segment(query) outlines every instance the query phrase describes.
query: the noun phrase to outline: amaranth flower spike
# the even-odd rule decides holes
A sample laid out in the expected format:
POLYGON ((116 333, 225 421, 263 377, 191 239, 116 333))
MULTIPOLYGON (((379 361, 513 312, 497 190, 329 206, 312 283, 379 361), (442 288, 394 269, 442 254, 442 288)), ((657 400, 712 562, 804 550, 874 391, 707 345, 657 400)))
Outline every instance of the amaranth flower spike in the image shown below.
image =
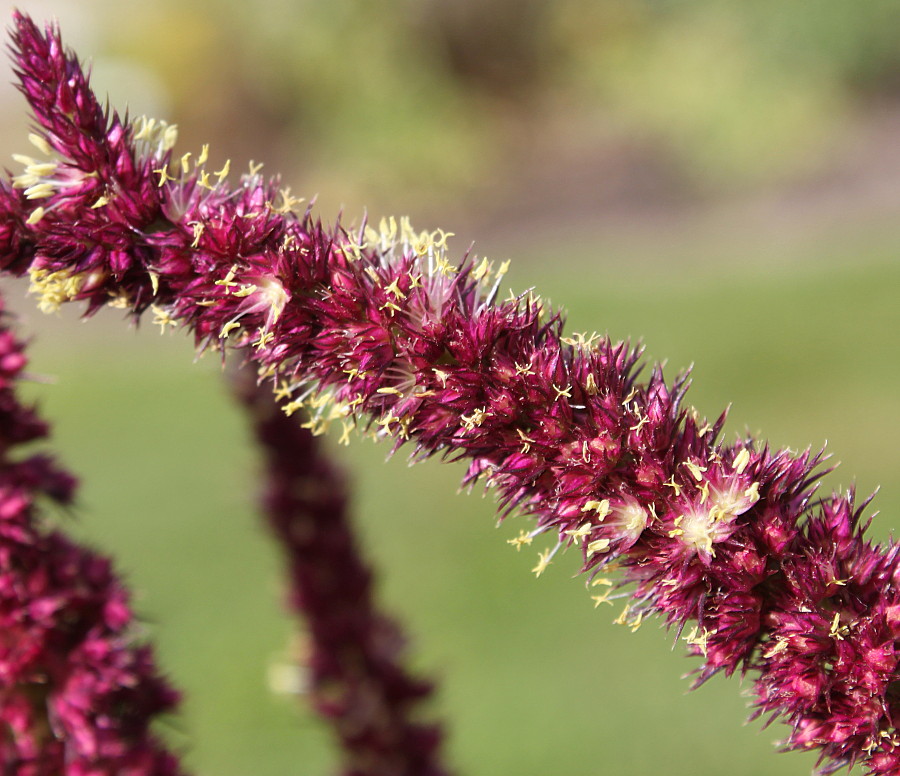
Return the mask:
POLYGON ((139 315, 152 305, 159 325, 187 327, 201 347, 238 349, 271 382, 287 413, 307 407, 315 432, 337 419, 346 437, 357 424, 399 446, 409 441, 417 458, 433 454, 469 460, 468 482, 483 480, 497 490, 504 513, 515 509, 533 516, 536 528, 519 539, 524 545, 543 533, 554 537, 535 569, 539 574, 560 547, 575 546, 593 583, 607 584, 600 570, 620 567, 619 585, 632 585, 633 599, 619 619, 634 626, 653 613, 679 630, 690 626, 690 649, 703 660, 698 683, 719 671, 754 674, 758 714, 783 719, 790 727, 786 749, 819 749, 825 771, 859 761, 873 774, 900 773, 900 739, 897 729, 898 550, 867 543, 852 493, 812 502, 821 456, 774 451, 750 438, 727 444, 719 438, 723 418, 709 424, 682 407, 685 380, 668 386, 658 366, 644 383, 637 379, 638 352, 604 338, 562 337, 562 321, 530 294, 498 302, 499 280, 506 268, 470 259, 450 262, 444 232, 417 233, 404 221, 386 220, 377 228, 325 227, 307 211, 294 213, 292 197, 253 168, 230 184, 227 164, 215 173, 206 169, 208 151, 174 160, 168 130, 146 120, 125 124, 113 114, 101 122, 96 108, 67 112, 43 96, 73 90, 69 99, 79 106, 98 106, 75 59, 64 53, 55 28, 43 32, 19 16, 14 40, 17 68, 53 157, 43 162, 66 172, 31 194, 32 161, 4 192, 3 265, 18 273, 29 272, 44 306, 84 299, 90 311, 110 302, 139 315), (89 196, 74 194, 59 181, 79 180, 78 193, 92 175, 112 184, 89 196))
POLYGON ((17 399, 15 391, 26 363, 21 343, 12 335, 0 298, 0 763, 5 774, 95 776, 174 776, 182 772, 175 757, 164 748, 150 729, 157 716, 175 709, 178 696, 158 674, 150 648, 137 642, 137 629, 126 592, 107 559, 72 542, 41 519, 38 502, 44 499, 64 505, 72 501, 76 481, 44 455, 20 453, 20 446, 48 435, 46 426, 17 399))

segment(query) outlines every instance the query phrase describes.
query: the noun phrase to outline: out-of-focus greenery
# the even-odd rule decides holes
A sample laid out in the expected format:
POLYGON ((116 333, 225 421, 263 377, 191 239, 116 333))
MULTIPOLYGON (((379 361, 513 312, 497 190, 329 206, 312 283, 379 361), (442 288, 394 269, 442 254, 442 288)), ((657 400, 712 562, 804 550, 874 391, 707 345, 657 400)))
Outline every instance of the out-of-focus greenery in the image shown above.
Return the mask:
POLYGON ((596 111, 604 111, 636 132, 658 139, 675 151, 683 169, 690 177, 725 186, 790 177, 819 162, 841 124, 866 98, 898 88, 900 52, 895 35, 900 21, 900 6, 890 0, 865 0, 851 4, 836 0, 808 3, 786 3, 771 0, 749 3, 713 3, 702 0, 615 0, 599 3, 577 0, 551 3, 566 66, 566 78, 596 111))
MULTIPOLYGON (((100 83, 128 81, 114 70, 124 65, 133 85, 136 64, 155 74, 167 117, 186 127, 186 148, 212 139, 214 152, 242 157, 248 144, 272 167, 340 204, 397 205, 440 205, 484 192, 491 181, 564 143, 642 144, 690 184, 717 190, 790 179, 821 165, 856 114, 882 98, 895 97, 900 81, 900 5, 893 0, 822 0, 812 3, 643 0, 395 0, 373 3, 363 0, 259 0, 253 3, 213 0, 109 3, 105 0, 84 0, 80 13, 92 20, 100 83)), ((62 6, 61 15, 76 15, 73 6, 62 6)))
MULTIPOLYGON (((496 530, 492 500, 453 494, 462 471, 434 463, 407 469, 402 452, 385 465, 386 447, 359 440, 340 452, 351 469, 365 549, 377 563, 386 606, 404 617, 413 637, 415 663, 443 681, 436 713, 450 722, 449 760, 462 772, 491 776, 589 773, 756 776, 807 773, 811 756, 775 754, 772 744, 784 730, 740 725, 747 714, 740 679, 716 680, 691 695, 680 676, 693 666, 652 621, 636 633, 610 623, 618 609, 593 609, 573 556, 563 555, 537 581, 531 573, 537 548, 517 553, 505 543, 523 524, 515 517, 496 530)), ((138 592, 137 605, 160 647, 161 661, 187 693, 185 714, 168 729, 195 772, 217 776, 324 775, 333 761, 326 734, 297 701, 270 693, 266 677, 270 665, 286 660, 291 627, 282 613, 277 556, 253 514, 254 455, 241 419, 226 397, 215 356, 192 366, 189 343, 179 337, 127 331, 107 314, 74 330, 71 310, 34 342, 32 372, 58 375, 58 383, 30 387, 56 426, 55 446, 84 480, 77 520, 79 533, 113 554, 138 592)), ((668 375, 695 363, 691 402, 710 416, 732 402, 730 432, 761 429, 775 445, 818 447, 826 441, 845 467, 828 482, 848 484, 855 475, 864 494, 883 483, 875 534, 881 538, 896 524, 900 505, 895 450, 900 414, 896 388, 900 367, 891 355, 900 317, 893 290, 900 284, 899 237, 895 231, 836 237, 832 233, 778 247, 745 246, 730 267, 718 262, 720 246, 693 251, 685 263, 674 246, 613 257, 607 246, 557 239, 514 264, 508 281, 516 288, 531 286, 568 307, 571 330, 607 330, 615 337, 644 337, 650 359, 668 357, 668 375)))

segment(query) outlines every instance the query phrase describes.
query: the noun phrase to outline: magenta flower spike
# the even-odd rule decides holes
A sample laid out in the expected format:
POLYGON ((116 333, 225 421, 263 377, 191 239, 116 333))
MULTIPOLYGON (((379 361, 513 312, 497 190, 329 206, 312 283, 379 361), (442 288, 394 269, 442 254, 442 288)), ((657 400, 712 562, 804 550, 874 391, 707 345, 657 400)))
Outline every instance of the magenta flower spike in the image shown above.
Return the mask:
POLYGON ((633 593, 619 620, 635 627, 654 613, 685 637, 699 660, 698 685, 717 672, 753 675, 757 715, 789 725, 785 748, 818 750, 824 773, 859 762, 871 775, 900 773, 897 641, 900 635, 897 546, 868 543, 863 520, 852 493, 813 500, 822 456, 773 450, 749 437, 729 444, 719 438, 724 416, 709 424, 684 405, 685 377, 667 385, 660 367, 638 380, 639 353, 604 337, 564 336, 562 320, 529 294, 499 302, 497 292, 506 268, 470 258, 450 261, 445 231, 417 232, 402 218, 356 229, 323 226, 308 210, 294 213, 291 194, 254 168, 231 181, 228 162, 213 172, 207 150, 174 158, 172 127, 147 119, 125 121, 100 109, 75 58, 64 51, 55 27, 42 32, 26 17, 17 16, 13 50, 22 90, 31 103, 40 129, 33 142, 48 158, 17 157, 24 168, 0 191, 0 265, 17 274, 29 274, 44 309, 72 300, 85 301, 89 313, 109 303, 139 315, 150 308, 161 327, 185 327, 201 348, 234 349, 256 366, 287 414, 304 408, 314 434, 337 424, 342 442, 358 427, 398 447, 408 442, 416 459, 434 454, 469 461, 466 483, 483 482, 497 491, 503 515, 513 510, 533 516, 535 527, 512 541, 521 548, 545 533, 551 540, 534 569, 539 575, 560 548, 575 547, 600 604, 621 587, 633 593))
POLYGON ((309 639, 307 664, 310 700, 317 713, 331 726, 340 744, 343 776, 443 776, 448 773, 439 763, 440 728, 417 720, 418 706, 432 694, 431 685, 408 674, 401 664, 406 640, 396 623, 375 609, 371 572, 360 555, 349 518, 344 480, 329 462, 312 434, 279 410, 267 386, 258 385, 254 374, 237 372, 234 391, 247 410, 255 436, 263 452, 265 467, 264 511, 284 553, 288 569, 289 607, 304 618, 309 639))
POLYGON ((182 772, 175 757, 163 747, 150 728, 156 718, 176 708, 178 696, 158 674, 151 650, 137 639, 138 628, 129 606, 127 592, 113 571, 109 560, 72 542, 40 518, 40 501, 71 504, 76 481, 45 455, 22 453, 19 447, 47 436, 47 427, 15 395, 26 361, 21 343, 13 336, 0 299, 0 762, 4 773, 20 776, 123 776, 174 776, 182 772))

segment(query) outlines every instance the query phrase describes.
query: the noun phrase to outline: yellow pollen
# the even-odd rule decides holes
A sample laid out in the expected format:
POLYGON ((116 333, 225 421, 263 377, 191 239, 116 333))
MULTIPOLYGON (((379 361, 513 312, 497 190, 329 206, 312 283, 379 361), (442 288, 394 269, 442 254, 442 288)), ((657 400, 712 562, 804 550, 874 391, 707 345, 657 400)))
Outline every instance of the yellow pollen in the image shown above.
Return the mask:
POLYGON ((530 545, 533 541, 533 536, 524 530, 520 530, 519 535, 512 539, 507 540, 507 543, 515 546, 516 550, 520 551, 524 545, 530 545))

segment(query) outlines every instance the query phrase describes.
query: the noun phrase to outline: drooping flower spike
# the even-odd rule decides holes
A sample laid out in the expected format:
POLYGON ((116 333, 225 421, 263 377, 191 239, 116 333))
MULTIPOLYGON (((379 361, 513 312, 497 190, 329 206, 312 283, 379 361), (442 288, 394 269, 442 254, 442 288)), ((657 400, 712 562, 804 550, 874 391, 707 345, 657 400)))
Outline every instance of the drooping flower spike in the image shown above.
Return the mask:
POLYGON ((150 648, 138 640, 139 630, 129 606, 127 592, 113 571, 109 560, 72 542, 41 517, 41 509, 54 502, 65 506, 72 501, 76 481, 46 456, 22 451, 21 446, 46 437, 48 429, 32 410, 19 402, 16 393, 26 362, 21 343, 13 336, 0 298, 0 762, 4 773, 26 776, 78 776, 174 776, 182 772, 175 756, 163 747, 151 728, 153 721, 176 707, 177 695, 159 675, 150 648))
POLYGON ((309 638, 307 648, 308 695, 315 710, 331 726, 339 741, 344 776, 446 776, 439 759, 440 727, 417 720, 419 706, 432 694, 431 684, 410 675, 402 665, 405 640, 397 624, 377 610, 373 598, 372 573, 361 558, 348 513, 344 479, 329 462, 311 432, 280 411, 268 387, 257 384, 255 374, 238 369, 234 381, 236 395, 247 410, 253 432, 263 452, 265 470, 264 513, 282 548, 287 567, 289 607, 304 617, 309 638))
POLYGON ((213 173, 207 149, 175 158, 171 127, 148 120, 126 122, 101 110, 73 56, 64 53, 55 28, 44 32, 20 15, 14 35, 15 62, 41 129, 35 144, 51 146, 55 159, 31 160, 3 191, 2 266, 29 275, 44 308, 83 299, 89 312, 109 303, 139 315, 151 308, 160 327, 186 327, 202 348, 233 348, 254 363, 288 413, 304 408, 316 433, 333 423, 345 442, 355 426, 413 449, 413 455, 468 460, 467 482, 482 481, 496 490, 504 514, 513 509, 533 516, 536 527, 513 541, 519 546, 547 540, 534 571, 540 574, 561 547, 576 547, 600 605, 617 586, 630 585, 634 595, 619 620, 634 627, 654 613, 687 637, 690 650, 702 659, 698 683, 717 672, 752 672, 759 716, 782 718, 790 727, 786 748, 820 750, 824 769, 860 762, 874 775, 900 771, 896 646, 900 631, 896 547, 867 543, 852 493, 813 502, 821 456, 773 450, 749 437, 730 444, 718 438, 724 418, 708 424, 682 405, 686 380, 667 384, 659 367, 638 380, 639 353, 605 337, 563 336, 563 322, 530 293, 500 302, 496 293, 506 268, 467 257, 457 264, 448 259, 447 232, 418 233, 403 219, 355 229, 323 226, 309 211, 296 212, 289 192, 252 169, 231 182, 227 162, 213 173), (83 106, 68 113, 57 105, 83 106))

